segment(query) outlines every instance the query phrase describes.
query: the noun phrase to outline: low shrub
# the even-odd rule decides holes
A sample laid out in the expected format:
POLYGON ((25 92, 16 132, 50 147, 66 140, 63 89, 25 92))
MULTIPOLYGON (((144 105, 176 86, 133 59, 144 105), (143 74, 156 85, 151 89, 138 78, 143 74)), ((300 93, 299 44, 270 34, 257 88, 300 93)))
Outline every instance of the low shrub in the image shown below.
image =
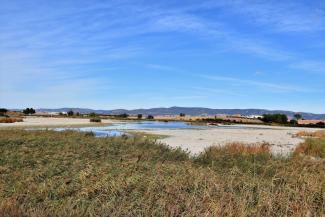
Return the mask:
POLYGON ((90 118, 90 122, 101 122, 101 119, 98 117, 92 117, 94 118, 90 118))

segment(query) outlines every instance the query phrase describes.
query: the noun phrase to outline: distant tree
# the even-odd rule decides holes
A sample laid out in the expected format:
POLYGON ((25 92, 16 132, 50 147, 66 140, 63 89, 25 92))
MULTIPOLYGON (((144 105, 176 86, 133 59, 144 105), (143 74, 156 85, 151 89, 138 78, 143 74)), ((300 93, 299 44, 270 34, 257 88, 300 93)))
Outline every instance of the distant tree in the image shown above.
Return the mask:
POLYGON ((88 116, 92 117, 96 117, 98 115, 96 113, 92 112, 88 114, 90 115, 88 116))
POLYGON ((0 108, 0 113, 4 113, 8 112, 8 110, 4 108, 0 108))
POLYGON ((185 117, 186 116, 185 113, 180 113, 180 117, 185 117))
POLYGON ((27 108, 23 110, 23 113, 27 115, 34 114, 35 112, 36 111, 32 108, 27 108))
POLYGON ((302 119, 302 115, 298 113, 296 113, 295 115, 294 113, 294 117, 297 121, 298 120, 302 119))
POLYGON ((138 114, 137 117, 138 119, 142 119, 143 115, 142 114, 138 114))
POLYGON ((124 113, 119 115, 118 116, 118 117, 123 118, 128 118, 130 116, 126 113, 124 113))
POLYGON ((287 124, 288 123, 288 119, 286 115, 284 114, 264 114, 262 120, 264 122, 268 123, 272 123, 287 124))
POLYGON ((78 112, 76 112, 76 116, 80 116, 80 113, 78 112))
POLYGON ((154 116, 153 115, 149 115, 148 114, 147 119, 154 119, 154 116))
POLYGON ((74 114, 75 113, 71 110, 67 112, 68 117, 69 116, 73 116, 74 114))
POLYGON ((8 110, 4 108, 0 108, 0 116, 5 116, 5 113, 9 111, 8 110))

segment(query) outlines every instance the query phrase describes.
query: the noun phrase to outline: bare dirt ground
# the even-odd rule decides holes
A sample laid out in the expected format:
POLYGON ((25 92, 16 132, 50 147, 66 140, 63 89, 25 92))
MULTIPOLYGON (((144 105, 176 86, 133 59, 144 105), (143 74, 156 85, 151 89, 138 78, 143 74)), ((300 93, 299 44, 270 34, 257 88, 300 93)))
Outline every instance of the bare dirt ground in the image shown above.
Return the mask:
POLYGON ((183 149, 188 151, 193 154, 197 154, 201 152, 206 148, 210 146, 220 145, 224 145, 228 143, 233 143, 237 142, 250 144, 263 143, 270 143, 272 153, 275 154, 285 155, 289 153, 300 143, 304 141, 302 138, 298 138, 295 134, 301 131, 314 131, 318 129, 304 128, 282 127, 268 126, 236 125, 239 126, 243 126, 246 128, 218 128, 198 130, 196 129, 172 130, 146 130, 145 133, 150 133, 155 134, 164 135, 167 136, 159 140, 161 142, 167 144, 172 147, 180 147, 183 149))

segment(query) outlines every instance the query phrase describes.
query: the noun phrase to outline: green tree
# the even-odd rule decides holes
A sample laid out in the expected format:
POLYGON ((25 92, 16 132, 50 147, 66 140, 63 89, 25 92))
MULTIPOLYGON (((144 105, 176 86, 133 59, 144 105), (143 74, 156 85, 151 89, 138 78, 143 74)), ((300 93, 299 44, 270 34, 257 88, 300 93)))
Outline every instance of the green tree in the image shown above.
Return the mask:
POLYGON ((294 113, 294 117, 297 121, 298 120, 302 119, 302 115, 298 113, 296 113, 295 115, 294 113))
POLYGON ((32 108, 27 108, 23 110, 23 113, 27 115, 30 115, 35 113, 36 111, 32 108))
POLYGON ((0 108, 0 116, 5 116, 5 114, 6 112, 7 114, 8 110, 4 108, 0 108))
POLYGON ((143 115, 142 114, 138 114, 137 117, 138 119, 142 119, 143 115))
POLYGON ((90 115, 88 116, 92 117, 96 117, 98 115, 96 113, 92 112, 88 114, 90 115))
POLYGON ((74 114, 75 113, 71 110, 67 112, 68 116, 73 116, 74 114))
POLYGON ((288 123, 288 119, 286 115, 284 114, 264 114, 262 120, 264 122, 268 123, 272 123, 287 124, 288 123))
POLYGON ((180 117, 185 117, 186 116, 185 113, 180 113, 180 117))
POLYGON ((130 116, 126 113, 124 113, 119 115, 118 116, 118 117, 123 118, 128 118, 130 116))

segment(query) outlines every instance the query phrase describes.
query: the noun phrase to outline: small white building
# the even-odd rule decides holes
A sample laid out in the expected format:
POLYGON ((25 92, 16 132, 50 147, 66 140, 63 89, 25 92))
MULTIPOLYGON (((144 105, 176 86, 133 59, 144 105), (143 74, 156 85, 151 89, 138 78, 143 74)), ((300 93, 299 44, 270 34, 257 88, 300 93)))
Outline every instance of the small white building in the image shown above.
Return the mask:
POLYGON ((253 119, 263 118, 263 116, 261 115, 249 115, 247 116, 246 117, 246 118, 253 119))

